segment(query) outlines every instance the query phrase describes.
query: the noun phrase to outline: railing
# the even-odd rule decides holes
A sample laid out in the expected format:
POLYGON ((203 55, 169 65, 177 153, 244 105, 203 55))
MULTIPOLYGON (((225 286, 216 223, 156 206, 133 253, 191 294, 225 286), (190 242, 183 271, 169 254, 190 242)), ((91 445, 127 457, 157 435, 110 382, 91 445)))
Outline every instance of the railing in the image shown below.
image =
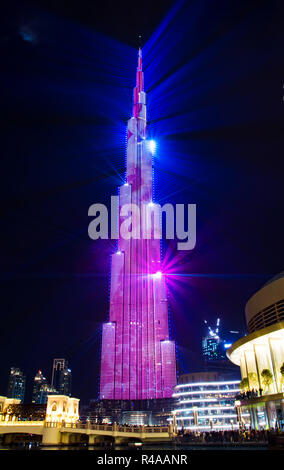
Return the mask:
MULTIPOLYGON (((154 434, 155 433, 168 433, 170 428, 163 426, 165 427, 155 426, 131 426, 115 425, 117 424, 112 425, 102 424, 86 424, 76 422, 78 423, 62 423, 60 426, 67 429, 87 429, 97 431, 117 432, 128 433, 146 433, 146 434, 150 433, 154 434)), ((50 423, 46 423, 46 427, 57 427, 60 423, 50 423)))
POLYGON ((140 426, 118 425, 101 424, 81 423, 79 422, 73 423, 37 421, 23 421, 12 420, 8 421, 0 421, 0 426, 10 426, 25 427, 34 426, 52 428, 60 428, 62 431, 72 429, 85 430, 89 430, 114 433, 115 432, 123 433, 144 434, 152 434, 169 433, 169 428, 164 426, 140 426))
POLYGON ((40 420, 35 421, 31 421, 25 420, 27 421, 21 420, 11 420, 7 421, 0 421, 0 426, 20 426, 24 427, 31 426, 42 426, 44 425, 44 421, 38 421, 40 420))

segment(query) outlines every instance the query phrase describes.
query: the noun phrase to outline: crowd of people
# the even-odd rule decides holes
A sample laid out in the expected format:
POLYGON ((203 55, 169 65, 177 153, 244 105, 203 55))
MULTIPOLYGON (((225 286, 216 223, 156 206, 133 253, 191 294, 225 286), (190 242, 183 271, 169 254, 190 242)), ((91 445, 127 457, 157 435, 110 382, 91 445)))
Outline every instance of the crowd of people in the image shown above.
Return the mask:
POLYGON ((237 399, 235 400, 244 400, 254 398, 258 398, 256 397, 262 396, 263 392, 263 390, 262 388, 256 389, 253 388, 252 390, 247 390, 246 392, 242 392, 238 394, 235 398, 237 399))
POLYGON ((187 430, 180 430, 178 435, 176 439, 178 443, 182 444, 187 443, 198 443, 202 444, 211 443, 236 443, 241 444, 247 442, 251 442, 266 443, 270 442, 273 437, 274 436, 279 433, 279 429, 273 429, 267 430, 263 429, 259 430, 255 430, 250 428, 248 429, 211 431, 203 432, 194 432, 187 430))

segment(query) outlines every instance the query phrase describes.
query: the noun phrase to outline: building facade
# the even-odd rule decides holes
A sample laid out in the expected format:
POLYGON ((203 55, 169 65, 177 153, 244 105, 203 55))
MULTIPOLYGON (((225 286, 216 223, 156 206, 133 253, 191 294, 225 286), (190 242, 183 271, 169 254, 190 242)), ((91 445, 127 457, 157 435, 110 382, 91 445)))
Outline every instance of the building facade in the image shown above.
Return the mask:
POLYGON ((4 397, 5 396, 0 396, 0 421, 4 419, 10 406, 15 405, 20 405, 21 401, 20 399, 4 397))
POLYGON ((47 423, 52 423, 52 427, 56 428, 56 424, 69 423, 76 423, 79 419, 79 399, 62 395, 49 395, 45 404, 21 404, 19 399, 14 399, 0 396, 0 422, 21 422, 25 422, 28 426, 31 421, 44 421, 47 423))
POLYGON ((42 371, 40 369, 35 376, 34 379, 33 392, 32 399, 32 403, 37 404, 46 404, 48 395, 56 394, 57 393, 56 389, 52 388, 47 382, 47 380, 43 375, 42 371))
POLYGON ((63 395, 71 396, 72 375, 71 371, 68 367, 68 361, 65 359, 54 359, 53 364, 52 376, 51 387, 51 391, 55 389, 58 394, 63 395))
POLYGON ((111 256, 111 281, 109 321, 103 324, 102 335, 101 369, 100 380, 100 398, 106 400, 135 400, 166 399, 171 397, 176 381, 176 367, 175 344, 169 337, 167 292, 165 278, 161 270, 161 256, 160 239, 161 227, 151 223, 155 206, 153 202, 152 179, 152 158, 151 147, 146 138, 146 96, 143 86, 142 53, 139 49, 136 85, 134 92, 133 117, 128 121, 127 134, 127 163, 125 184, 119 188, 119 225, 118 251, 111 256), (125 225, 129 216, 129 204, 135 205, 141 215, 147 211, 151 218, 137 217, 132 219, 132 236, 127 235, 125 225))
POLYGON ((197 382, 216 382, 221 379, 221 375, 219 371, 203 371, 199 372, 191 372, 183 374, 179 376, 179 385, 197 382))
POLYGON ((202 338, 202 351, 203 357, 206 363, 211 363, 217 361, 224 360, 226 356, 225 357, 225 352, 221 341, 219 337, 217 336, 206 336, 202 338))
MULTIPOLYGON (((235 407, 235 399, 239 392, 239 380, 227 380, 217 372, 200 372, 186 374, 180 377, 179 383, 175 388, 173 396, 177 400, 173 412, 173 419, 175 426, 179 429, 186 429, 192 431, 214 431, 239 429, 240 423, 238 413, 235 407)), ((249 421, 249 414, 245 411, 242 417, 248 427, 249 421)))
POLYGON ((253 295, 247 303, 245 311, 249 334, 238 340, 228 349, 227 353, 230 360, 240 367, 243 387, 243 393, 237 403, 238 409, 249 408, 252 426, 257 429, 261 427, 273 427, 284 428, 283 420, 284 416, 284 273, 281 273, 263 286, 260 290, 253 295))
POLYGON ((36 374, 34 378, 33 390, 32 399, 32 403, 40 404, 44 403, 42 401, 43 397, 42 395, 42 391, 45 385, 47 385, 47 380, 43 375, 42 371, 40 369, 36 374))
POLYGON ((19 399, 22 404, 24 402, 25 394, 26 382, 26 378, 24 374, 19 368, 13 367, 12 367, 10 371, 10 374, 8 383, 7 396, 8 398, 12 398, 19 399))
POLYGON ((62 423, 63 421, 66 423, 76 423, 79 418, 79 399, 71 397, 64 395, 53 395, 48 397, 46 409, 46 422, 57 423, 62 423))
POLYGON ((84 409, 84 416, 83 417, 92 423, 114 423, 134 425, 158 425, 167 426, 174 407, 175 399, 173 398, 167 398, 165 399, 135 400, 132 401, 128 400, 91 400, 89 406, 84 409))
POLYGON ((237 339, 241 336, 238 331, 224 331, 221 329, 220 318, 217 318, 216 326, 214 329, 209 326, 206 320, 205 321, 206 330, 202 338, 202 356, 205 369, 209 371, 218 371, 221 373, 229 373, 235 374, 235 378, 238 378, 239 374, 238 368, 227 358, 226 351, 232 344, 237 339))

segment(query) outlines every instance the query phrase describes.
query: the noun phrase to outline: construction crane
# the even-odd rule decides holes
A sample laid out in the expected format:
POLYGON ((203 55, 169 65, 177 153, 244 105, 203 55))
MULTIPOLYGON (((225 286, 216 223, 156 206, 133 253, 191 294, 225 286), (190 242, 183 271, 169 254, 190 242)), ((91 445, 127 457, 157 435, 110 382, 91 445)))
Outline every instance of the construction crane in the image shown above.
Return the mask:
POLYGON ((214 329, 213 330, 209 324, 208 324, 207 320, 204 320, 204 322, 208 328, 209 335, 216 338, 217 339, 219 339, 219 334, 218 336, 220 323, 220 318, 217 318, 216 324, 216 328, 214 329))

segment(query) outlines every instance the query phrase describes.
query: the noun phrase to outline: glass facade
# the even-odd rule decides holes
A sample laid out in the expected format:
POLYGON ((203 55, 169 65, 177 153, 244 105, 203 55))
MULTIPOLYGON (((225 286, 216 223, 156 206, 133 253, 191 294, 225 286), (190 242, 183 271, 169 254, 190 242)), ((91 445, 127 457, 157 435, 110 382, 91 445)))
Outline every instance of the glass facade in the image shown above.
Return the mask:
POLYGON ((20 399, 22 404, 24 402, 25 392, 26 382, 26 378, 22 371, 18 368, 12 367, 10 373, 8 385, 7 396, 9 398, 13 398, 20 399))
POLYGON ((44 376, 43 377, 42 371, 39 370, 37 374, 35 375, 34 380, 33 390, 32 403, 39 404, 46 404, 48 395, 54 394, 58 393, 57 390, 48 385, 47 380, 44 376))
POLYGON ((202 339, 202 347, 203 357, 205 361, 211 361, 222 360, 226 358, 226 356, 222 341, 220 339, 217 335, 212 337, 208 336, 202 339))
POLYGON ((43 401, 42 391, 44 386, 48 383, 45 377, 43 376, 42 371, 39 370, 35 376, 34 379, 33 390, 32 403, 39 404, 46 403, 46 401, 43 401))
POLYGON ((71 396, 72 375, 71 371, 68 367, 68 362, 64 359, 54 359, 53 366, 51 387, 56 390, 58 394, 66 395, 71 396))
MULTIPOLYGON (((235 406, 235 398, 239 391, 239 380, 229 381, 205 382, 180 384, 175 387, 175 391, 173 395, 176 399, 176 405, 173 413, 176 424, 179 429, 183 428, 185 429, 205 431, 216 430, 230 430, 239 428, 238 415, 235 406)), ((248 413, 243 413, 242 418, 246 420, 250 417, 248 413)))

